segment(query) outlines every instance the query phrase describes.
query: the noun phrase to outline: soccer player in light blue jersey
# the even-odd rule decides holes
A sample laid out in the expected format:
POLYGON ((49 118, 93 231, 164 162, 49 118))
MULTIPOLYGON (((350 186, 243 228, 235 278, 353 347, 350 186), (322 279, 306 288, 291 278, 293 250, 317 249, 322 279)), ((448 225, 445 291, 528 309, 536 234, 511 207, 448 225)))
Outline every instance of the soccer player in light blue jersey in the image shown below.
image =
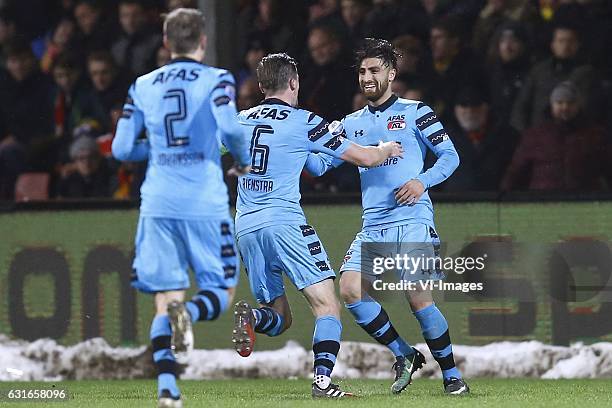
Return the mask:
POLYGON ((158 371, 158 406, 163 407, 181 407, 182 401, 176 382, 176 353, 189 351, 193 346, 192 322, 216 319, 230 304, 239 275, 232 220, 229 211, 229 200, 220 162, 221 142, 225 143, 236 160, 238 173, 248 171, 250 159, 236 116, 234 80, 230 72, 202 64, 205 50, 204 20, 201 12, 193 9, 177 9, 167 16, 164 23, 164 43, 171 50, 172 60, 165 66, 138 78, 130 88, 112 147, 113 154, 117 159, 131 161, 149 159, 146 177, 141 189, 141 206, 136 238, 133 285, 141 291, 154 294, 156 310, 150 332, 154 361, 158 371), (189 301, 183 302, 185 289, 189 287, 188 266, 193 270, 200 292, 189 301), (147 139, 138 137, 146 129, 147 139))
MULTIPOLYGON (((343 124, 348 139, 367 146, 381 139, 400 141, 404 150, 404 157, 386 160, 381 166, 372 169, 360 168, 363 212, 363 230, 357 234, 346 255, 341 269, 340 292, 347 308, 361 327, 378 342, 388 347, 397 358, 394 367, 396 374, 392 389, 392 393, 401 393, 410 383, 413 375, 425 362, 423 355, 399 336, 382 306, 366 293, 376 277, 362 266, 365 259, 389 255, 377 252, 376 245, 380 243, 411 249, 401 253, 416 257, 435 259, 440 241, 434 227, 433 208, 427 190, 448 178, 459 164, 459 158, 447 133, 431 108, 421 102, 398 98, 392 93, 390 84, 396 76, 397 53, 386 40, 367 39, 356 55, 360 88, 369 105, 343 118, 343 124), (437 162, 424 172, 424 159, 428 148, 437 155, 437 162)), ((454 395, 466 393, 470 390, 455 365, 447 321, 433 301, 431 291, 414 284, 417 289, 406 292, 410 306, 421 327, 424 338, 442 371, 445 392, 454 395)), ((314 175, 320 175, 329 169, 340 164, 340 160, 320 154, 310 154, 305 168, 314 175)), ((427 270, 423 268, 416 273, 403 273, 401 279, 408 281, 440 280, 445 276, 438 269, 427 270)))
POLYGON ((252 308, 243 300, 236 304, 233 338, 237 352, 246 358, 253 349, 256 332, 275 337, 288 329, 292 321, 291 314, 283 283, 283 272, 308 300, 316 319, 313 340, 314 366, 313 397, 339 398, 350 395, 331 382, 331 375, 339 349, 342 326, 340 320, 340 306, 335 294, 333 281, 335 277, 322 244, 313 227, 308 225, 300 204, 299 177, 310 152, 320 152, 365 167, 377 166, 392 157, 401 157, 401 145, 394 142, 382 143, 374 147, 362 147, 333 132, 338 122, 330 124, 313 113, 297 108, 299 79, 295 61, 286 54, 272 54, 263 58, 257 68, 258 82, 266 98, 260 105, 239 114, 245 140, 250 143, 251 163, 250 173, 239 178, 236 223, 238 248, 244 262, 252 292, 260 307, 252 308))

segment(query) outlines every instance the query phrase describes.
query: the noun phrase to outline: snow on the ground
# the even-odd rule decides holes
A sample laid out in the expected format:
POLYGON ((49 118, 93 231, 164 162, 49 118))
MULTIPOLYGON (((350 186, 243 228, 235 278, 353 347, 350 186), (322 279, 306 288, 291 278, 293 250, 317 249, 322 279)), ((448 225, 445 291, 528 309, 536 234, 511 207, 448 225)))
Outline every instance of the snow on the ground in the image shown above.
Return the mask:
MULTIPOLYGON (((154 377, 155 369, 151 360, 151 350, 144 346, 135 348, 114 348, 101 338, 91 339, 72 346, 63 346, 50 339, 43 339, 32 342, 11 339, 0 334, 0 381, 56 381, 64 379, 125 379, 154 377)), ((454 345, 454 355, 458 366, 466 378, 484 377, 509 378, 523 377, 552 379, 567 378, 612 378, 612 343, 598 343, 590 345, 576 344, 569 347, 553 346, 534 341, 521 342, 497 342, 482 346, 454 345)), ((293 341, 288 341, 283 348, 272 351, 256 351, 248 358, 242 358, 230 349, 210 350, 194 350, 183 367, 181 378, 190 379, 260 378, 286 378, 307 377, 311 376, 312 352, 293 341)), ((343 342, 334 375, 343 378, 364 378, 387 379, 392 378, 391 366, 395 360, 385 346, 369 343, 343 342)), ((424 353, 428 362, 415 377, 439 378, 440 371, 424 343, 415 346, 424 353)))

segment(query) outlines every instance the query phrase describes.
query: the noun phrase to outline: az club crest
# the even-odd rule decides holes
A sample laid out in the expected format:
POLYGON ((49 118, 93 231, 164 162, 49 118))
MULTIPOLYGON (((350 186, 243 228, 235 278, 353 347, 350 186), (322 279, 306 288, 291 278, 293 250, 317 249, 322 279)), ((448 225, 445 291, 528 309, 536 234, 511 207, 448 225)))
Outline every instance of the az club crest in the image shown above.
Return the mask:
POLYGON ((393 115, 388 118, 388 120, 387 129, 391 131, 405 129, 406 125, 405 120, 405 115, 393 115))

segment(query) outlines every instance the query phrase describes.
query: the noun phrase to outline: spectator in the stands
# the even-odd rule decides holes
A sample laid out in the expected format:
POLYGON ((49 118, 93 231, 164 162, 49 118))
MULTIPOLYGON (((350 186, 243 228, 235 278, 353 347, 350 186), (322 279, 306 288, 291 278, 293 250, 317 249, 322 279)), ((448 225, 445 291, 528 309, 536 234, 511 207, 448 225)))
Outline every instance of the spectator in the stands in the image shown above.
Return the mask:
POLYGON ((258 83, 254 78, 250 78, 244 81, 243 81, 239 88, 237 101, 237 105, 239 110, 243 110, 248 109, 255 106, 261 102, 263 98, 263 96, 259 88, 258 83))
MULTIPOLYGON (((87 59, 87 68, 90 80, 93 86, 93 93, 97 103, 100 107, 101 111, 105 113, 105 118, 109 118, 109 114, 113 106, 125 100, 129 84, 127 80, 120 72, 111 54, 107 51, 99 51, 90 54, 87 59)), ((112 126, 111 120, 106 120, 101 123, 102 130, 108 131, 112 126)))
POLYGON ((444 18, 437 21, 432 25, 430 41, 434 68, 434 76, 431 84, 435 110, 441 118, 452 116, 452 104, 459 88, 463 86, 485 87, 487 82, 482 79, 486 78, 484 69, 481 61, 471 49, 464 46, 462 39, 463 34, 461 21, 454 18, 444 18))
POLYGON ((566 19, 573 22, 579 21, 583 30, 582 43, 591 64, 603 72, 608 81, 612 79, 612 43, 612 3, 608 0, 596 0, 584 1, 576 2, 569 5, 562 5, 555 14, 560 18, 566 19))
POLYGON ((15 184, 17 179, 20 174, 26 171, 27 167, 27 161, 26 152, 23 145, 18 143, 13 135, 0 135, 0 200, 12 200, 14 197, 15 184))
POLYGON ((347 38, 347 41, 350 48, 354 49, 360 41, 369 36, 368 27, 365 20, 372 6, 372 0, 341 0, 341 14, 347 38))
POLYGON ((392 43, 401 56, 398 59, 397 69, 398 77, 403 77, 408 82, 420 83, 425 86, 429 86, 432 81, 433 74, 431 62, 431 58, 426 53, 423 41, 415 35, 411 34, 405 34, 393 39, 392 43))
POLYGON ((409 79, 405 76, 398 75, 395 78, 391 83, 391 88, 393 93, 396 95, 401 97, 408 89, 408 85, 409 79))
POLYGON ((104 10, 100 0, 79 0, 76 4, 74 10, 74 15, 78 28, 77 39, 80 49, 90 52, 109 48, 112 42, 115 31, 110 23, 104 14, 104 10))
POLYGON ((137 0, 120 0, 119 5, 119 21, 121 26, 122 32, 118 39, 112 44, 111 51, 113 56, 118 65, 135 77, 142 75, 154 69, 156 65, 156 54, 162 42, 161 32, 158 28, 149 25, 147 18, 146 10, 142 2, 137 0))
POLYGON ((472 45, 475 51, 485 55, 491 43, 491 39, 500 26, 510 22, 522 23, 522 25, 528 29, 533 28, 538 20, 538 14, 537 9, 531 0, 488 0, 486 6, 481 10, 477 21, 473 29, 472 45))
POLYGON ((70 146, 70 155, 71 161, 65 175, 60 180, 58 184, 58 197, 63 198, 103 198, 111 196, 111 178, 112 174, 106 162, 100 154, 97 143, 92 137, 86 136, 81 136, 73 141, 70 146))
POLYGON ((580 58, 580 40, 578 31, 574 26, 560 25, 554 29, 550 47, 552 54, 549 58, 533 66, 529 72, 522 88, 517 97, 513 107, 511 118, 511 125, 521 132, 532 126, 541 120, 549 104, 550 94, 553 88, 562 81, 571 80, 579 89, 585 101, 589 99, 596 81, 596 76, 592 67, 582 62, 580 58))
POLYGON ((367 30, 371 37, 392 39, 409 32, 423 39, 429 37, 430 18, 422 4, 418 1, 394 0, 376 0, 365 21, 367 30))
POLYGON ((11 43, 11 42, 15 41, 17 34, 17 25, 15 17, 11 11, 7 8, 0 8, 0 66, 4 66, 6 58, 5 49, 6 45, 11 43))
POLYGON ((406 81, 407 86, 405 90, 402 95, 397 95, 410 100, 421 101, 429 105, 432 104, 431 100, 432 100, 430 91, 427 85, 420 81, 406 81))
POLYGON ((242 66, 239 70, 236 78, 238 87, 242 84, 242 82, 248 79, 256 79, 256 68, 263 57, 269 53, 269 51, 266 47, 263 42, 257 39, 253 39, 249 42, 242 66))
POLYGON ((309 3, 308 10, 310 24, 326 24, 336 26, 340 26, 342 18, 340 12, 340 0, 314 0, 309 3))
POLYGON ((485 94, 477 88, 467 87, 461 89, 457 95, 454 106, 454 120, 447 125, 448 132, 451 136, 456 149, 461 159, 461 165, 446 182, 441 185, 440 189, 444 191, 479 191, 488 190, 492 191, 497 189, 506 168, 510 160, 517 141, 517 134, 509 127, 496 121, 488 103, 485 94))
POLYGON ((107 116, 97 101, 83 74, 83 69, 75 54, 66 53, 59 56, 53 67, 52 72, 56 87, 54 108, 55 128, 55 135, 60 141, 60 160, 66 151, 72 137, 73 130, 78 126, 86 122, 90 122, 99 129, 107 116))
POLYGON ((402 97, 409 100, 420 101, 427 101, 426 96, 425 89, 422 87, 415 84, 409 84, 407 88, 403 94, 402 97))
POLYGON ((302 2, 292 2, 290 7, 285 0, 259 0, 253 5, 244 9, 238 17, 238 21, 234 26, 237 40, 236 57, 242 62, 253 41, 260 41, 261 47, 272 52, 286 52, 290 55, 298 55, 303 48, 305 33, 305 21, 307 17, 303 15, 302 2))
POLYGON ((510 116, 516 97, 523 86, 530 66, 529 49, 529 42, 526 32, 518 23, 510 22, 501 26, 495 34, 489 54, 488 68, 491 109, 496 115, 499 121, 508 124, 510 120, 510 116))
POLYGON ((73 51, 78 46, 75 44, 76 26, 75 22, 71 17, 65 16, 59 22, 53 30, 50 36, 47 40, 45 50, 40 62, 42 71, 46 73, 50 73, 55 61, 59 55, 72 49, 73 51))
POLYGON ((608 141, 602 128, 585 118, 582 98, 577 87, 571 81, 565 81, 555 87, 549 97, 549 113, 534 126, 524 132, 502 183, 502 190, 595 191, 611 185, 610 171, 612 160, 608 141))
POLYGON ((7 55, 6 72, 0 70, 0 132, 0 136, 11 135, 4 143, 5 147, 14 143, 20 145, 28 155, 28 163, 36 170, 44 170, 50 166, 47 148, 53 136, 53 115, 52 82, 48 76, 39 71, 37 62, 28 43, 17 41, 6 46, 7 55))
POLYGON ((352 99, 357 85, 354 72, 351 68, 352 64, 346 63, 350 58, 342 54, 342 44, 338 33, 330 26, 323 25, 313 27, 309 33, 307 44, 309 52, 309 63, 304 65, 301 75, 300 97, 303 107, 310 110, 331 121, 342 117, 351 112, 352 99))

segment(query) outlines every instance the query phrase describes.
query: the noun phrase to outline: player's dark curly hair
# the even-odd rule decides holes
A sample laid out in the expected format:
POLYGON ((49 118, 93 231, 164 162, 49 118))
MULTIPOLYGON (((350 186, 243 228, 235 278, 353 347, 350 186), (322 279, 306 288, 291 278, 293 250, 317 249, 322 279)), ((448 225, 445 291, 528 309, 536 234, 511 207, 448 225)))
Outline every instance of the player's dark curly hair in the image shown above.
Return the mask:
POLYGON ((357 70, 360 66, 362 61, 367 58, 380 58, 386 66, 391 66, 392 68, 397 69, 397 62, 401 55, 393 46, 389 41, 382 39, 370 38, 366 38, 355 52, 355 61, 357 70))

